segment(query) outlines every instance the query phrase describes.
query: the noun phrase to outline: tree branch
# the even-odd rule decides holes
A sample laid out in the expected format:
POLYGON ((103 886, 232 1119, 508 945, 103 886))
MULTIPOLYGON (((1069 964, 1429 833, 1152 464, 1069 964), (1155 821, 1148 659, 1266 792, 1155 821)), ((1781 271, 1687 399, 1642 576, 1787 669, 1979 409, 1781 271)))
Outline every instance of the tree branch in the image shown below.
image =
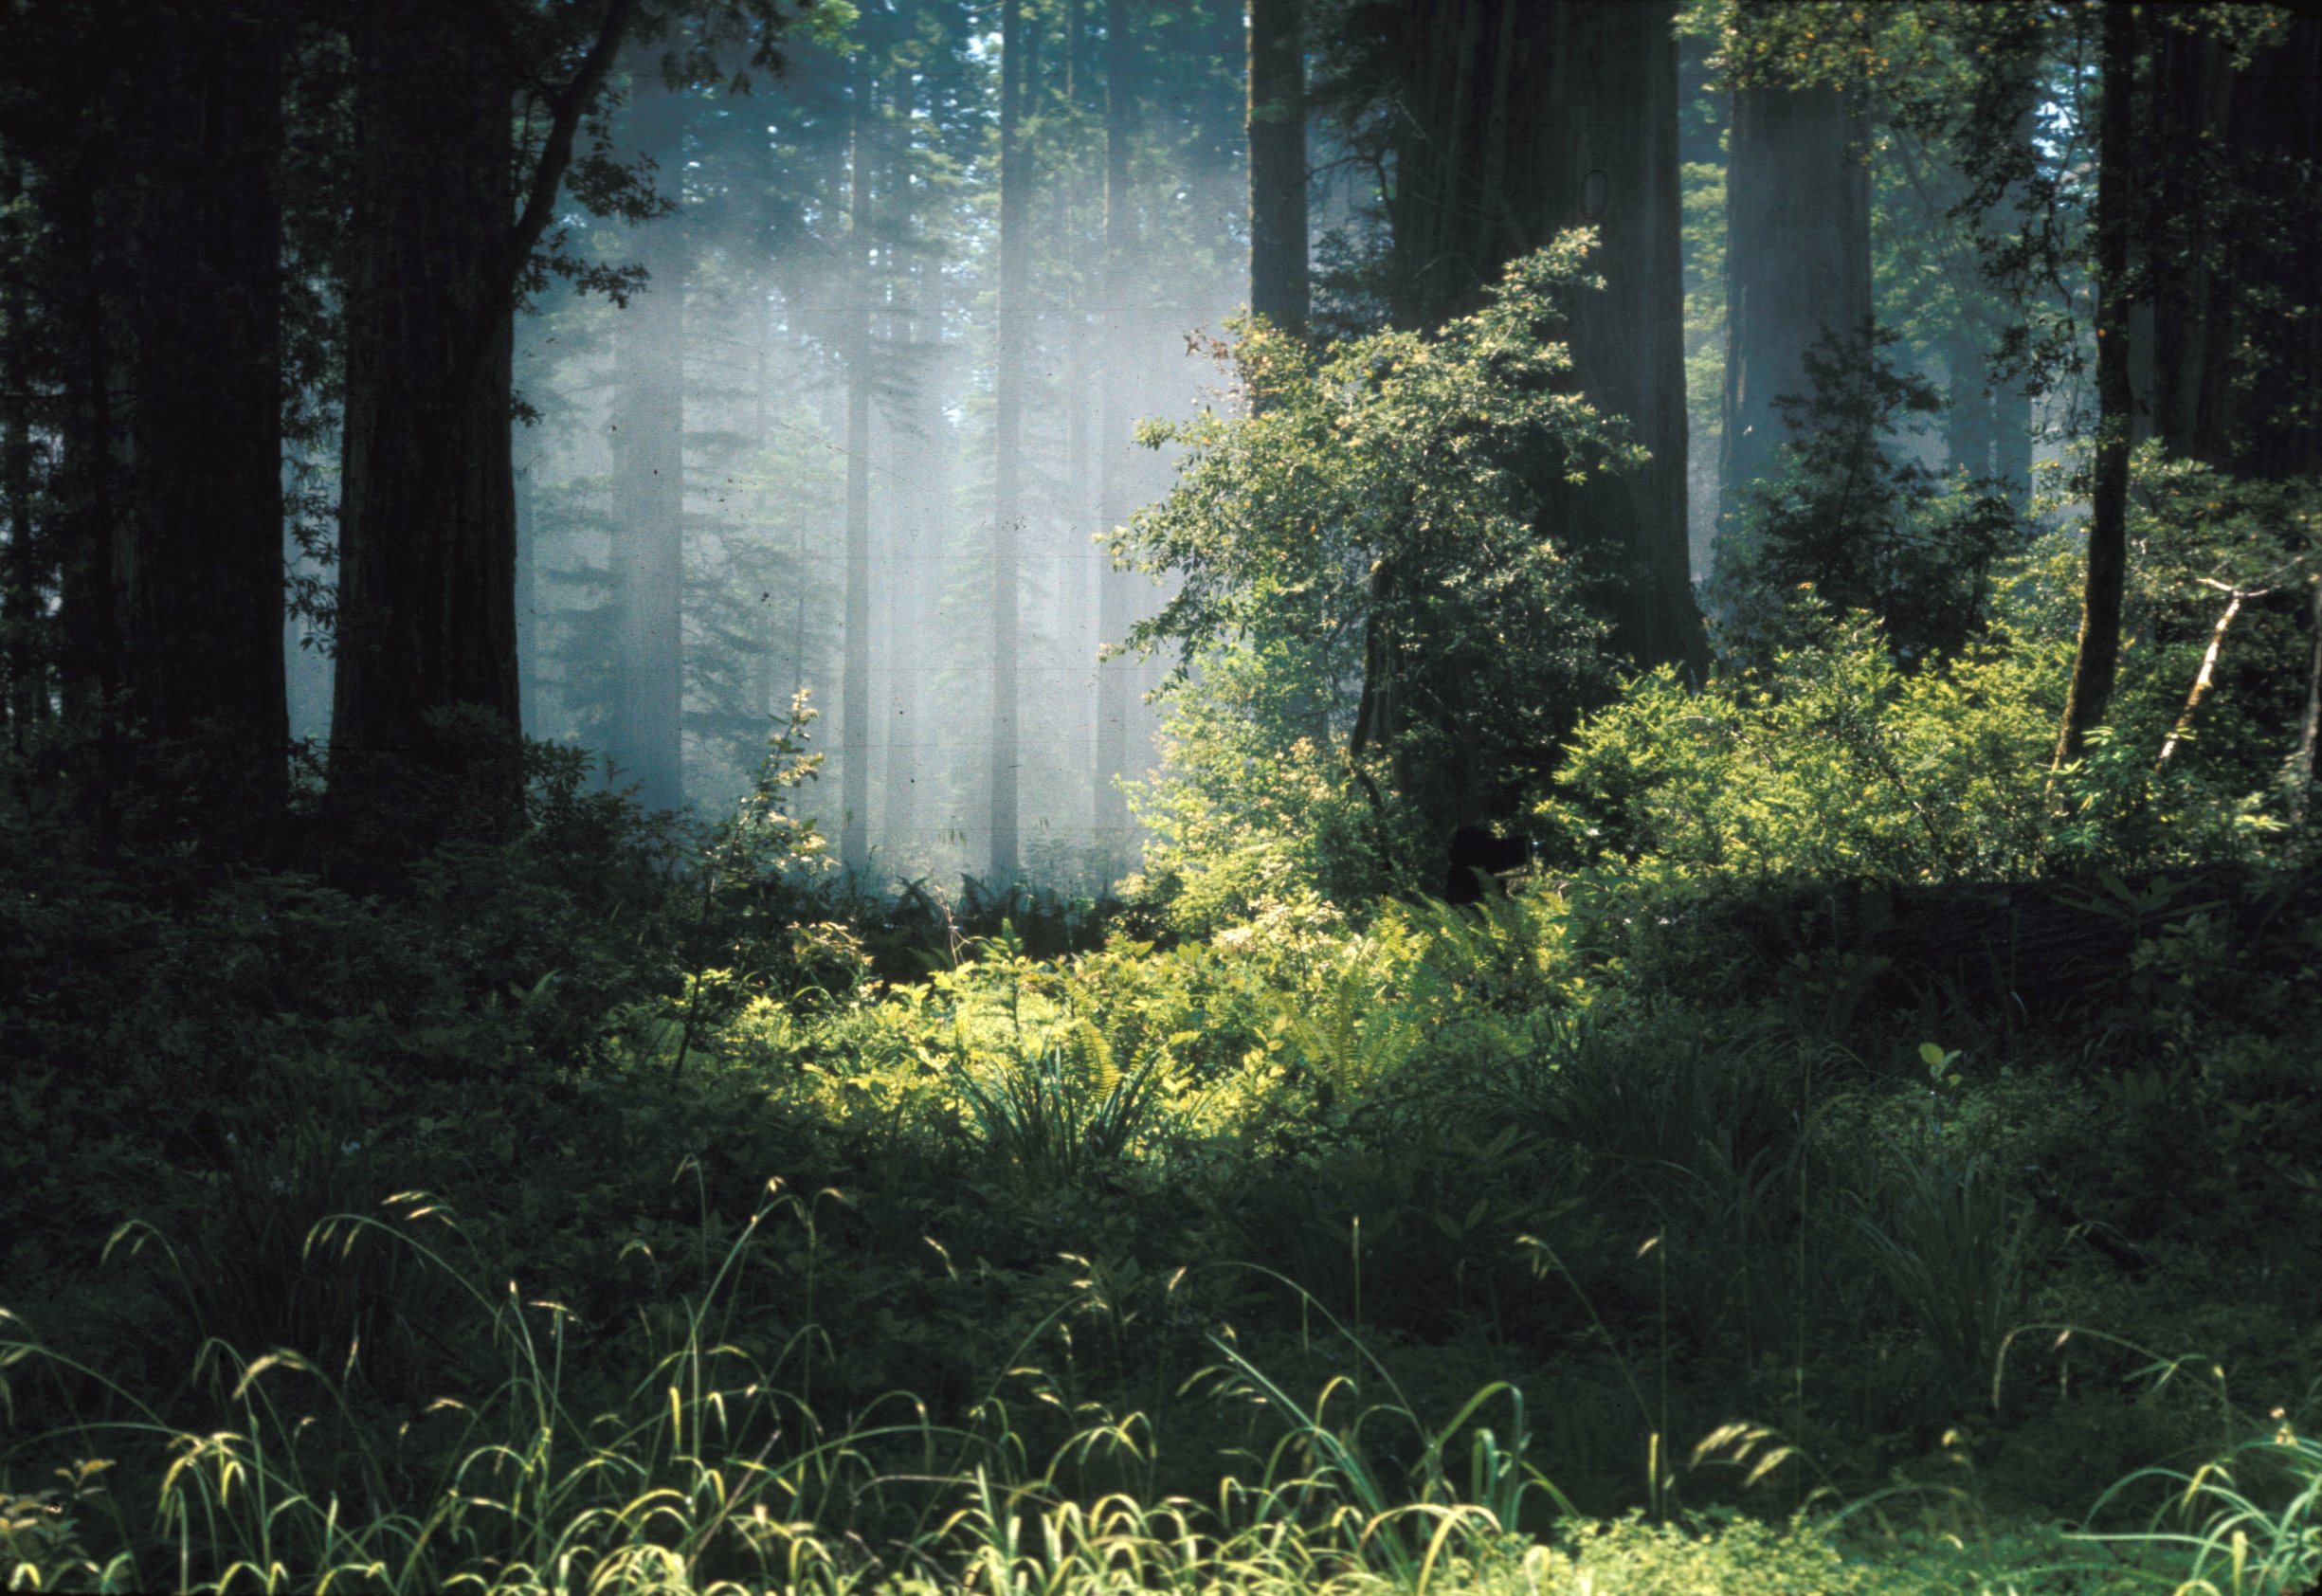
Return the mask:
POLYGON ((629 29, 636 9, 635 0, 605 0, 596 38, 563 90, 550 99, 550 128, 532 175, 527 195, 510 240, 508 278, 515 282, 553 216, 556 198, 570 164, 579 123, 592 104, 629 29))

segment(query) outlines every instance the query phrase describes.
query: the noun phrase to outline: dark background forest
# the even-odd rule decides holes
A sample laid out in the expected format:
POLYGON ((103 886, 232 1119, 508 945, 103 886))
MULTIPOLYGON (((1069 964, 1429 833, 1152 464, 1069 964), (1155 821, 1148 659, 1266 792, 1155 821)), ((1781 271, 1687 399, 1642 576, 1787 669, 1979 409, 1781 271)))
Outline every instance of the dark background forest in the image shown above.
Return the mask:
POLYGON ((2295 6, 2004 0, 0 0, 0 1558, 12 1588, 1322 1588, 2304 1591, 2322 1576, 2322 23, 2295 6))

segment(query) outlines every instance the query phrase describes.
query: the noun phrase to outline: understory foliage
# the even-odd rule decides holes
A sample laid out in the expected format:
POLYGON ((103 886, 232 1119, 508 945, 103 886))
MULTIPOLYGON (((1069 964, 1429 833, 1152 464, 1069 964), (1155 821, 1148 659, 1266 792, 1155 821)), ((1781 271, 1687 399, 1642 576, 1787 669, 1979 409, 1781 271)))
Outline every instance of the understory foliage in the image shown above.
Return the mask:
POLYGON ((1131 647, 1178 649, 1185 666, 1168 688, 1170 771, 1138 811, 1158 835, 1148 868, 1185 889, 1188 911, 1213 928, 1267 894, 1262 881, 1292 872, 1344 898, 1373 895, 1408 872, 1448 817, 1535 784, 1571 717, 1608 690, 1603 620, 1587 597, 1603 559, 1542 520, 1544 484, 1640 468, 1643 454, 1576 389, 1563 329, 1599 282, 1583 275, 1591 235, 1578 230, 1514 265, 1484 310, 1426 336, 1393 331, 1343 342, 1324 355, 1264 326, 1243 327, 1227 351, 1240 414, 1146 427, 1145 441, 1186 450, 1176 488, 1114 539, 1115 557, 1176 581, 1171 601, 1131 631, 1131 647), (1225 813, 1249 833, 1220 847, 1225 813))
POLYGON ((397 822, 301 797, 268 854, 226 855, 172 828, 89 827, 12 753, 0 766, 0 1567, 23 1588, 1778 1591, 2301 1591, 2321 1572, 2322 1258, 2316 851, 2288 778, 2307 667, 2315 498, 2147 456, 2137 472, 2132 633, 2114 718, 2085 762, 2050 770, 2077 557, 2060 531, 1989 570, 1971 624, 1896 640, 1942 604, 1841 608, 1833 580, 1784 605, 1763 652, 1690 690, 1665 674, 1591 684, 1586 608, 1516 484, 1527 449, 1611 463, 1614 430, 1566 391, 1539 306, 1578 269, 1570 244, 1444 340, 1373 339, 1323 363, 1260 332, 1241 354, 1261 411, 1197 430, 1187 487, 1136 535, 1194 581, 1150 635, 1195 642, 1147 874, 1128 900, 1073 907, 1007 886, 873 901, 830 880, 797 795, 816 774, 802 704, 733 817, 705 827, 642 816, 571 752, 534 749, 524 832, 384 855, 397 822), (1442 905, 1420 787, 1449 735, 1515 797, 1541 861, 1508 895, 1442 905), (1356 722, 1385 679, 1409 712, 1349 760, 1356 722))
POLYGON ((1761 663, 1809 630, 1815 609, 1876 616, 1898 658, 1908 661, 1959 649, 1989 615, 1994 562, 2022 549, 2024 538, 2001 482, 1945 479, 1901 449, 1944 408, 1944 399, 1926 379, 1897 369, 1886 352, 1895 336, 1865 335, 1826 336, 1805 355, 1807 392, 1774 400, 1788 434, 1778 470, 1749 487, 1732 523, 1720 530, 1716 567, 1707 590, 1720 650, 1732 664, 1761 663))

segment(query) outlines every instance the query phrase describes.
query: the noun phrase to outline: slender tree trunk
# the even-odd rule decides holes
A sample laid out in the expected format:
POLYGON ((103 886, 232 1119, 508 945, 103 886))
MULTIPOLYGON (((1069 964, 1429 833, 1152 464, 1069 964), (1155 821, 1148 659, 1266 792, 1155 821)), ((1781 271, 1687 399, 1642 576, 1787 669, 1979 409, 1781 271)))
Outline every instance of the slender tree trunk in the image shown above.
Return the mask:
POLYGON ((137 100, 142 150, 133 330, 132 487, 117 574, 128 708, 161 764, 154 773, 178 790, 241 813, 275 807, 286 798, 288 721, 283 645, 282 296, 279 169, 282 141, 281 43, 274 31, 226 5, 198 13, 160 10, 148 17, 158 62, 137 100))
POLYGON ((2126 517, 2132 401, 2131 376, 2129 266, 2137 223, 2135 141, 2135 69, 2139 28, 2133 7, 2106 6, 2102 22, 2102 89, 2098 134, 2099 182, 2095 226, 2095 252, 2098 412, 2082 614, 2055 760, 2059 767, 2083 757, 2088 733, 2104 719, 2116 677, 2127 558, 2126 517))
POLYGON ((643 224, 635 245, 649 275, 644 289, 621 313, 615 336, 616 422, 612 437, 614 514, 614 600, 620 619, 614 731, 608 750, 624 781, 637 784, 639 803, 649 811, 677 810, 685 805, 682 756, 685 354, 689 249, 682 200, 686 100, 666 86, 652 50, 634 51, 627 141, 654 160, 661 190, 680 204, 675 213, 643 224))
MULTIPOLYGON (((1101 380, 1098 433, 1099 520, 1108 534, 1130 515, 1127 450, 1132 408, 1122 317, 1130 293, 1132 254, 1136 245, 1129 178, 1134 107, 1129 0, 1106 0, 1105 84, 1105 172, 1103 299, 1111 329, 1101 380)), ((1127 771, 1134 662, 1126 658, 1105 659, 1098 666, 1093 795, 1097 848, 1106 883, 1129 868, 1132 835, 1127 801, 1117 783, 1127 771)), ((1108 560, 1098 571, 1098 630, 1101 644, 1118 644, 1130 626, 1134 573, 1114 569, 1108 560)))
POLYGON ((841 699, 842 785, 841 861, 845 870, 858 873, 867 868, 870 755, 872 712, 870 655, 871 537, 869 468, 871 404, 871 275, 867 267, 870 218, 865 103, 875 91, 868 80, 859 77, 851 86, 848 269, 844 290, 851 296, 844 343, 847 468, 845 523, 844 646, 841 699))
POLYGON ((2310 660, 2306 699, 2299 743, 2292 767, 2292 824, 2302 826, 2309 818, 2316 775, 2317 745, 2322 742, 2322 572, 2309 578, 2313 595, 2310 610, 2310 660))
POLYGON ((1019 873, 1019 708, 1018 684, 1020 539, 1023 526, 1022 462, 1029 239, 1027 227, 1030 180, 1022 119, 1027 42, 1021 0, 1004 0, 999 247, 998 355, 995 384, 992 604, 993 662, 988 804, 991 833, 989 862, 995 883, 1004 886, 1019 873))
POLYGON ((1249 0, 1247 82, 1251 310, 1285 332, 1303 335, 1310 308, 1306 128, 1301 0, 1249 0))

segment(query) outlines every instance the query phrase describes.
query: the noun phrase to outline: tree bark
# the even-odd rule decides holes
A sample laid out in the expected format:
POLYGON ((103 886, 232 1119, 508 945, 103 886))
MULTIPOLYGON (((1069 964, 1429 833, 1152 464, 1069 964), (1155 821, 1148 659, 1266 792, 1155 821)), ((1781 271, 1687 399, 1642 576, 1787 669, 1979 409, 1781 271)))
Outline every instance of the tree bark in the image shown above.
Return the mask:
POLYGON ((2311 802, 2316 776, 2317 744, 2322 742, 2322 572, 2308 578, 2313 594, 2310 608, 2310 659, 2306 700, 2299 743, 2292 764, 2292 825, 2303 827, 2311 813, 2311 802))
POLYGON ((2081 620, 2054 763, 2060 767, 2083 757, 2088 734, 2105 716, 2116 678, 2127 556, 2126 517, 2132 397, 2130 373, 2130 263, 2138 219, 2135 102, 2139 24, 2133 7, 2118 5, 2104 8, 2102 26, 2102 90, 2098 133, 2099 179, 2095 223, 2095 259, 2098 413, 2081 620))
POLYGON ((1019 874, 1019 751, 1018 725, 1019 570, 1023 510, 1021 473, 1028 274, 1030 175, 1022 122, 1027 42, 1021 0, 1003 0, 998 341, 994 396, 994 483, 991 582, 992 678, 988 798, 990 831, 989 866, 994 884, 1004 887, 1019 874))
MULTIPOLYGON (((1574 307, 1569 336, 1581 390, 1603 409, 1624 417, 1652 458, 1640 469, 1576 490, 1558 478, 1548 483, 1546 527, 1571 538, 1579 551, 1598 550, 1615 651, 1638 665, 1676 664, 1697 681, 1709 662, 1706 640, 1692 589, 1686 521, 1687 414, 1684 372, 1682 249, 1674 4, 1624 0, 1575 1, 1552 8, 1546 68, 1533 82, 1540 103, 1519 109, 1495 85, 1495 118, 1507 115, 1531 148, 1521 151, 1533 196, 1524 247, 1543 245, 1562 230, 1585 225, 1596 228, 1600 242, 1592 264, 1608 287, 1574 307)), ((1523 173, 1512 157, 1511 180, 1523 173)))
POLYGON ((2262 479, 2322 473, 2322 397, 2313 374, 2322 368, 2322 201, 2307 172, 2322 136, 2322 19, 2289 18, 2283 40, 2259 51, 2244 70, 2233 68, 2231 45, 2209 26, 2152 29, 2149 144, 2168 156, 2153 163, 2150 225, 2133 244, 2148 276, 2151 346, 2138 400, 2150 408, 2151 430, 2171 453, 2262 479))
POLYGON ((474 0, 403 0, 395 6, 357 9, 350 31, 354 64, 353 191, 344 309, 346 384, 342 454, 338 661, 334 694, 332 780, 393 791, 415 777, 452 778, 469 796, 459 819, 485 834, 507 834, 521 823, 520 713, 514 608, 515 522, 511 442, 513 319, 517 280, 551 216, 576 130, 627 29, 634 0, 605 0, 583 61, 551 103, 550 129, 515 227, 511 132, 518 72, 507 56, 501 13, 474 0))
POLYGON ((685 805, 682 754, 684 490, 686 298, 690 266, 682 197, 687 100, 666 86, 654 52, 637 51, 632 58, 632 97, 626 140, 654 161, 662 191, 679 209, 640 227, 636 245, 649 277, 643 291, 621 311, 615 336, 616 419, 612 437, 614 601, 619 616, 615 719, 607 750, 624 782, 636 785, 638 802, 648 811, 677 810, 685 805))
POLYGON ((117 573, 127 705, 158 779, 210 807, 272 808, 286 798, 288 722, 283 657, 281 242, 279 164, 282 142, 281 47, 277 32, 230 6, 190 11, 165 8, 145 17, 155 63, 136 104, 141 132, 132 331, 131 487, 117 573))
POLYGON ((1286 333, 1303 335, 1310 308, 1306 127, 1301 0, 1249 0, 1247 85, 1251 310, 1286 333))

